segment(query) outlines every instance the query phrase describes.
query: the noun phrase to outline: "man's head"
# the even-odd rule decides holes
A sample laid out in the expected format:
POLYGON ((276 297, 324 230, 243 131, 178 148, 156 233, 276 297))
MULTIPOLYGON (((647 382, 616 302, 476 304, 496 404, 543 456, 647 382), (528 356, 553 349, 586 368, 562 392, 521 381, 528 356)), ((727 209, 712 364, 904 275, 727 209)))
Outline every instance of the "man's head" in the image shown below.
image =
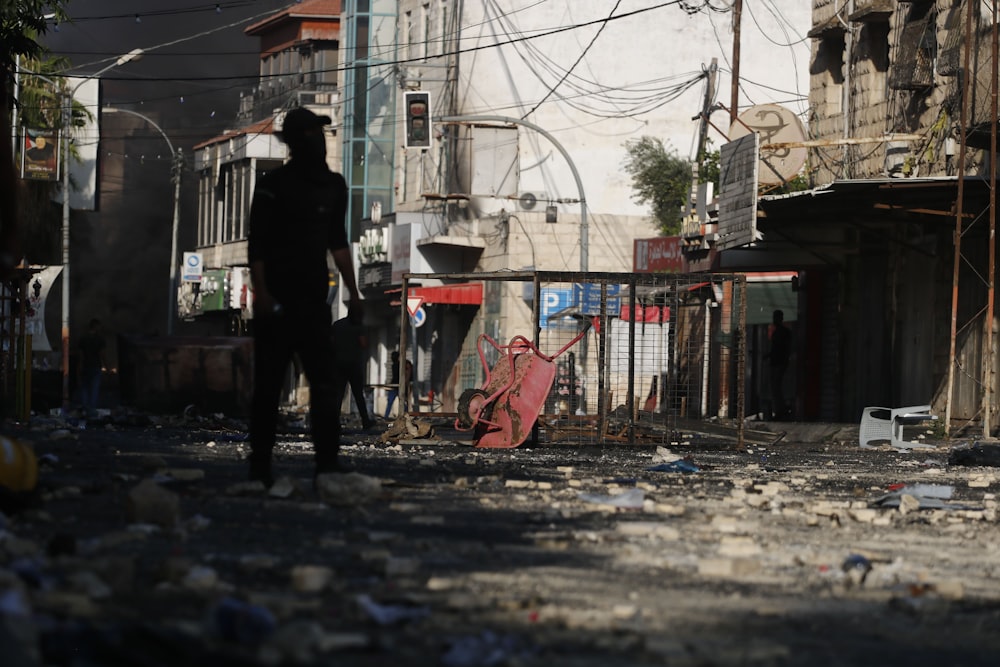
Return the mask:
POLYGON ((773 324, 777 325, 783 323, 783 311, 779 309, 773 311, 773 324))
POLYGON ((332 122, 331 117, 318 115, 303 107, 298 107, 287 112, 285 116, 280 133, 281 139, 288 145, 293 157, 311 161, 315 160, 322 161, 326 159, 326 145, 323 128, 332 122))

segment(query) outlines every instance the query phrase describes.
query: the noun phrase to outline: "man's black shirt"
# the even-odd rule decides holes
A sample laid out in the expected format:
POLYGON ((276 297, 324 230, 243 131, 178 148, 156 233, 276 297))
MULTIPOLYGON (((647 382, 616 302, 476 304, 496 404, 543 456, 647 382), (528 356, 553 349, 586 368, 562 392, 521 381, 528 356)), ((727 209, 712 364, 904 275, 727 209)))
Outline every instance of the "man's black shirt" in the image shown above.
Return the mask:
POLYGON ((258 179, 251 208, 248 250, 249 262, 263 261, 267 288, 278 303, 286 305, 326 303, 329 286, 327 252, 349 247, 345 224, 347 188, 344 177, 322 166, 298 164, 295 159, 258 179))

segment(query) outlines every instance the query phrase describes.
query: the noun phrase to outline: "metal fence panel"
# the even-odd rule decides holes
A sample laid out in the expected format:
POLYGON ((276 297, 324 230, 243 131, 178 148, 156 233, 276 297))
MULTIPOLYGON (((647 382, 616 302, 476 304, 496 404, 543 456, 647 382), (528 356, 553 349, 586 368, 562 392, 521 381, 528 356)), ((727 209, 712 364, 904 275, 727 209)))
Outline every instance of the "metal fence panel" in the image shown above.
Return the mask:
MULTIPOLYGON (((538 414, 533 440, 541 444, 671 444, 680 430, 697 430, 699 423, 726 424, 742 444, 745 377, 745 322, 746 280, 741 274, 674 274, 507 272, 474 274, 412 274, 407 279, 454 281, 478 280, 487 285, 486 294, 501 295, 501 306, 483 307, 465 338, 456 364, 459 380, 448 405, 457 405, 460 394, 472 388, 485 388, 488 377, 520 349, 508 346, 521 335, 554 365, 553 379, 538 414)), ((518 392, 521 379, 511 379, 509 391, 518 392)))

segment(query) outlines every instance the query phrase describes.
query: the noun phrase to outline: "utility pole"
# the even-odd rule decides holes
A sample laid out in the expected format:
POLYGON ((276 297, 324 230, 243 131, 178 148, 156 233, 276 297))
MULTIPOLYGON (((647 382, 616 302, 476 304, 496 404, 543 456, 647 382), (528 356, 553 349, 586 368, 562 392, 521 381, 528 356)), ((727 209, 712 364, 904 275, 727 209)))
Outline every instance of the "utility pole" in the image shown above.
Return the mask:
POLYGON ((687 204, 685 208, 686 214, 683 226, 684 232, 700 232, 700 220, 696 220, 696 213, 693 209, 692 201, 697 201, 700 165, 706 151, 710 115, 712 110, 712 101, 715 97, 717 72, 718 68, 717 59, 713 58, 707 70, 707 81, 703 104, 700 115, 696 117, 700 120, 697 149, 692 167, 692 183, 687 204))
POLYGON ((990 168, 990 183, 995 185, 989 188, 989 203, 988 266, 986 275, 987 291, 985 338, 983 348, 983 394, 982 401, 983 423, 983 437, 988 440, 992 438, 992 404, 995 384, 994 369, 995 362, 993 345, 996 250, 996 215, 997 209, 996 194, 998 133, 996 120, 998 113, 998 86, 1000 47, 998 47, 997 0, 992 0, 990 97, 991 101, 990 168))
POLYGON ((741 28, 742 0, 734 0, 733 7, 733 31, 734 35, 732 61, 731 99, 729 108, 730 110, 730 125, 734 124, 738 118, 739 109, 740 52, 741 28))

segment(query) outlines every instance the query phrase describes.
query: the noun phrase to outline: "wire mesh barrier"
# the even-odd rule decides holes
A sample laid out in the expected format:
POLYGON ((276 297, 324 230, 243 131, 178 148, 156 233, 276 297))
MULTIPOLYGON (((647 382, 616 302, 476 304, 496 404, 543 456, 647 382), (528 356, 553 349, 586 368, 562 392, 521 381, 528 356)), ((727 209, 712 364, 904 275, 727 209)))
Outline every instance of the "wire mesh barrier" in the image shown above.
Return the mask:
MULTIPOLYGON (((409 274, 404 282, 404 294, 410 285, 438 281, 482 281, 484 300, 475 317, 465 322, 464 336, 451 335, 459 348, 452 354, 433 345, 451 325, 446 312, 428 327, 401 331, 401 339, 420 354, 450 357, 451 368, 436 370, 436 376, 452 380, 436 390, 445 409, 455 413, 459 430, 467 429, 478 446, 515 447, 523 442, 589 444, 671 444, 683 430, 703 430, 710 422, 742 443, 745 377, 746 280, 741 274, 670 274, 505 272, 484 274, 409 274)), ((433 370, 437 360, 422 365, 433 370)))

